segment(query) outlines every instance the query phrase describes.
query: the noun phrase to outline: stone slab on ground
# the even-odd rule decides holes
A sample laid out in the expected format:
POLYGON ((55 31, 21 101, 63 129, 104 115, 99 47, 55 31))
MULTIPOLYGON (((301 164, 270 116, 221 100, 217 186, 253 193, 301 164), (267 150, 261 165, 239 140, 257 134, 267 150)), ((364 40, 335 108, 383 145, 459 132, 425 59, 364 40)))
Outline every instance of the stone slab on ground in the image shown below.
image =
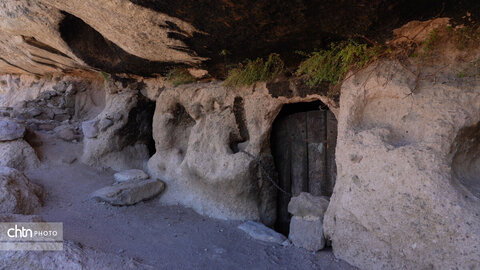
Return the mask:
POLYGON ((251 236, 252 238, 263 241, 268 242, 276 243, 281 245, 287 238, 283 235, 275 231, 260 223, 252 221, 248 221, 244 223, 243 223, 238 226, 239 229, 245 232, 251 236))
POLYGON ((132 205, 142 201, 150 199, 160 194, 165 188, 165 184, 161 180, 153 179, 149 179, 147 180, 138 181, 130 182, 126 182, 111 186, 105 187, 92 193, 91 197, 99 201, 103 201, 113 205, 123 206, 124 205, 132 205))
POLYGON ((305 218, 293 216, 291 220, 289 238, 295 246, 303 248, 310 251, 316 251, 320 250, 324 248, 326 243, 323 232, 323 223, 321 218, 317 217, 309 217, 305 218))
POLYGON ((144 171, 137 169, 132 169, 130 170, 122 171, 114 174, 114 178, 116 182, 123 182, 139 180, 144 180, 149 178, 149 175, 144 172, 144 171))

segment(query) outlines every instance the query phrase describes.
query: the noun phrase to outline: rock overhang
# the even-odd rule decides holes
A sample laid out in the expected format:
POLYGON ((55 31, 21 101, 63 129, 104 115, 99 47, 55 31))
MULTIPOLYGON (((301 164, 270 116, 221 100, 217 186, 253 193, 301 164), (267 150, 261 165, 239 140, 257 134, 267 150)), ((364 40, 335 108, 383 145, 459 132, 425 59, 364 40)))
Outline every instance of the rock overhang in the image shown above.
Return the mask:
POLYGON ((95 1, 75 1, 43 0, 33 1, 4 1, 1 14, 5 22, 0 27, 0 35, 4 38, 0 43, 0 72, 41 74, 50 73, 61 73, 80 68, 106 71, 110 73, 125 73, 146 76, 165 73, 175 66, 204 66, 216 77, 223 66, 274 52, 282 54, 288 63, 298 61, 297 50, 308 51, 328 45, 331 41, 352 38, 357 38, 376 41, 383 41, 390 36, 392 30, 411 20, 419 20, 442 16, 452 17, 458 22, 476 20, 480 13, 480 3, 474 0, 454 1, 449 0, 439 1, 430 0, 422 1, 403 0, 389 1, 382 0, 368 1, 329 1, 309 0, 286 1, 272 0, 232 2, 224 0, 206 1, 180 0, 176 1, 136 0, 95 1))

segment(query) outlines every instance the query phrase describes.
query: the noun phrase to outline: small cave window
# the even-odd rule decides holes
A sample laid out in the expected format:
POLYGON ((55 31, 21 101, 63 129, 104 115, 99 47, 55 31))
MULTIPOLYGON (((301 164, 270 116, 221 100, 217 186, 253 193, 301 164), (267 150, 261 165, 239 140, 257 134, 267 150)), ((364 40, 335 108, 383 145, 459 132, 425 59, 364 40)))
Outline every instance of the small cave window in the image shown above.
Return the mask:
POLYGON ((153 138, 152 129, 153 118, 155 110, 156 103, 144 97, 140 96, 136 107, 131 110, 129 114, 127 124, 123 128, 118 131, 120 145, 124 147, 130 145, 138 143, 142 143, 146 145, 148 149, 150 157, 155 154, 155 142, 153 138))
POLYGON ((230 134, 229 143, 230 148, 233 153, 237 153, 240 151, 245 149, 250 137, 247 125, 244 101, 242 97, 235 97, 233 107, 233 111, 238 131, 238 133, 234 134, 230 134))
POLYGON ((182 104, 176 103, 172 109, 172 113, 174 117, 167 126, 168 134, 171 134, 165 143, 169 148, 174 147, 178 149, 178 153, 181 157, 182 161, 187 152, 191 129, 195 125, 195 121, 182 104))
POLYGON ((452 149, 454 154, 452 164, 452 170, 455 183, 468 192, 480 199, 480 123, 472 126, 461 129, 455 140, 452 149))
POLYGON ((292 195, 279 191, 277 197, 277 222, 274 228, 281 233, 288 234, 291 216, 288 212, 288 204, 292 196, 296 196, 303 192, 308 192, 316 196, 331 196, 336 177, 335 151, 337 134, 337 121, 333 113, 320 101, 289 104, 285 104, 274 122, 271 135, 271 149, 278 176, 278 183, 280 187, 292 195))

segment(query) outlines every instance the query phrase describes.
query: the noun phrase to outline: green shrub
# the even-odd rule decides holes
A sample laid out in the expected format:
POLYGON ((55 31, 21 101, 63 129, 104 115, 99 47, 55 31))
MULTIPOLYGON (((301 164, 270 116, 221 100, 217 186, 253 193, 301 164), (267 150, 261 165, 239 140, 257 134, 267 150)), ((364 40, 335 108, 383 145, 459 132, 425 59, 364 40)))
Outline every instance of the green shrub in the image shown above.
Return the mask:
POLYGON ((436 42, 438 41, 438 29, 433 29, 429 34, 425 41, 423 41, 423 49, 425 53, 432 51, 435 49, 436 42))
POLYGON ((228 72, 228 75, 225 81, 225 85, 234 87, 243 85, 248 86, 252 85, 257 82, 266 81, 270 81, 275 77, 281 75, 284 71, 284 63, 278 54, 270 54, 266 61, 262 58, 258 58, 254 60, 247 59, 244 64, 239 67, 233 69, 228 72))
POLYGON ((298 75, 306 75, 306 84, 311 87, 317 86, 324 82, 328 82, 333 86, 339 83, 348 71, 354 69, 360 69, 364 67, 380 54, 382 49, 378 46, 369 47, 367 44, 360 44, 352 41, 335 44, 332 43, 330 49, 320 50, 307 55, 309 57, 301 63, 296 73, 298 75))
POLYGON ((174 69, 170 70, 166 77, 167 81, 171 83, 174 87, 185 84, 189 84, 195 82, 195 79, 186 68, 174 68, 174 69))

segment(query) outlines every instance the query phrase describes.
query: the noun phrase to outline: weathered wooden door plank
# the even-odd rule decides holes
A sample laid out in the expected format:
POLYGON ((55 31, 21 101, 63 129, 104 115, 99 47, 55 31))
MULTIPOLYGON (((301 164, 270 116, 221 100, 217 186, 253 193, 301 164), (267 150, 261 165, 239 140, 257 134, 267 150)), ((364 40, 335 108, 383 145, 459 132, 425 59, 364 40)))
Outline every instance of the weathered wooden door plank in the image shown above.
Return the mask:
POLYGON ((309 183, 308 192, 316 196, 320 196, 325 192, 325 188, 323 185, 326 179, 326 154, 327 150, 326 143, 326 113, 323 111, 306 111, 307 121, 308 161, 308 181, 309 183))
MULTIPOLYGON (((278 172, 278 184, 284 191, 290 192, 291 188, 291 167, 290 156, 291 156, 289 119, 285 117, 276 120, 276 122, 272 131, 273 141, 273 152, 275 164, 278 172)), ((290 215, 288 212, 288 204, 291 198, 289 195, 282 192, 278 192, 277 203, 277 221, 276 230, 282 233, 288 233, 290 219, 290 215)))
POLYGON ((291 171, 292 187, 291 191, 293 196, 298 196, 301 192, 308 191, 308 162, 307 139, 307 122, 306 113, 302 112, 300 113, 296 113, 289 116, 290 135, 291 139, 290 141, 291 149, 291 171))

